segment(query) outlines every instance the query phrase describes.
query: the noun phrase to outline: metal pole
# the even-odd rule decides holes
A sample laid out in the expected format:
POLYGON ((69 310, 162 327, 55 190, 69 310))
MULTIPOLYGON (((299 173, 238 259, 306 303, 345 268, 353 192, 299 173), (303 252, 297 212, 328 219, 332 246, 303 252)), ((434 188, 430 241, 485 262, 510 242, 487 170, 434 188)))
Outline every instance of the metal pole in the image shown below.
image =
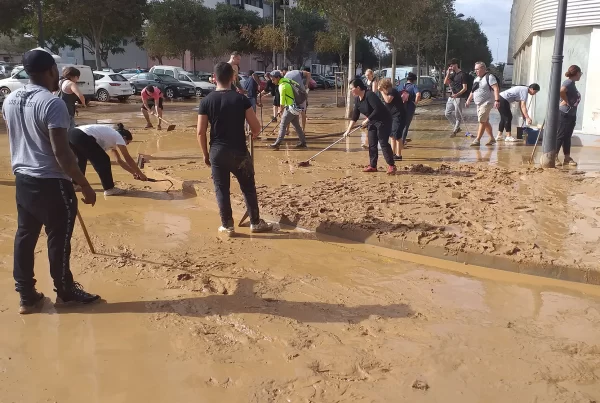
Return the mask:
POLYGON ((45 45, 44 32, 43 26, 43 22, 42 5, 41 0, 37 0, 37 4, 38 30, 38 46, 44 49, 45 45))
POLYGON ((444 65, 442 71, 440 71, 440 80, 442 84, 442 98, 445 98, 447 94, 446 91, 446 86, 444 82, 445 75, 448 67, 447 62, 448 49, 449 33, 449 23, 450 17, 447 17, 447 24, 446 37, 445 50, 444 65))
POLYGON ((283 9, 284 25, 284 41, 283 60, 283 67, 287 69, 286 60, 287 39, 287 35, 286 16, 286 8, 284 5, 283 9))
POLYGON ((562 67, 565 28, 566 22, 567 0, 559 0, 555 35, 554 50, 552 58, 551 78, 549 84, 549 102, 547 110, 546 125, 546 129, 543 135, 543 151, 541 163, 544 168, 555 168, 556 151, 556 144, 558 125, 561 77, 562 67))
MULTIPOLYGON (((275 1, 273 1, 272 6, 272 20, 273 30, 275 29, 275 25, 276 17, 275 13, 276 5, 275 1)), ((273 68, 270 70, 274 70, 275 69, 277 64, 276 57, 276 52, 274 48, 273 50, 272 56, 273 68)))

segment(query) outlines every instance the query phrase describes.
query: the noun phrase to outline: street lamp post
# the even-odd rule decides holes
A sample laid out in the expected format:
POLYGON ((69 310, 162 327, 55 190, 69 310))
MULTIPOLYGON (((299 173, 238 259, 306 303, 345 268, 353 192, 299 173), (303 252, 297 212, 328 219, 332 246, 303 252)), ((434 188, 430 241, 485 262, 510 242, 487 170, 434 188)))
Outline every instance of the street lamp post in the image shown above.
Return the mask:
POLYGON ((37 8, 38 26, 38 46, 44 49, 45 45, 44 30, 43 23, 42 4, 41 0, 37 0, 36 4, 37 8))
POLYGON ((558 125, 561 77, 563 58, 563 51, 566 20, 567 4, 567 0, 559 0, 558 7, 553 56, 552 61, 551 74, 549 86, 549 102, 547 110, 546 127, 543 137, 543 152, 541 160, 542 167, 547 168, 554 168, 557 151, 556 144, 558 125))

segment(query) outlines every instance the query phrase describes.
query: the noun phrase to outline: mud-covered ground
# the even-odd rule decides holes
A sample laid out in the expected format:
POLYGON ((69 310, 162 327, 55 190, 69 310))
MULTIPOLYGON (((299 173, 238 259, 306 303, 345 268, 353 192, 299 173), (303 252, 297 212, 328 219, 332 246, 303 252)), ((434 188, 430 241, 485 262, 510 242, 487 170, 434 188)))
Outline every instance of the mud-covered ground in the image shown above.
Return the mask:
MULTIPOLYGON (((199 163, 190 112, 181 112, 177 130, 171 134, 136 130, 129 150, 153 155, 147 169, 148 175, 180 177, 199 192, 197 199, 181 191, 181 181, 167 194, 168 183, 143 184, 113 165, 116 182, 129 191, 126 197, 99 198, 96 207, 81 206, 81 212, 98 253, 90 254, 78 224, 73 239, 72 267, 77 279, 89 290, 100 293, 106 302, 80 309, 58 310, 48 300, 39 314, 20 317, 12 279, 12 244, 16 223, 14 183, 10 174, 6 138, 0 146, 0 291, 0 403, 19 403, 95 401, 115 403, 210 402, 271 403, 392 402, 504 403, 508 401, 531 402, 586 403, 600 401, 600 292, 598 287, 517 274, 414 255, 284 227, 271 234, 251 235, 246 227, 240 228, 238 237, 230 239, 217 236, 219 222, 208 169, 199 163)), ((442 154, 426 149, 430 143, 416 141, 396 176, 362 174, 359 169, 366 157, 358 140, 323 157, 307 168, 296 168, 294 163, 312 156, 314 150, 268 152, 262 143, 257 144, 256 167, 262 211, 271 216, 283 215, 307 228, 336 222, 387 237, 416 237, 418 244, 445 242, 449 252, 478 245, 467 240, 489 232, 488 252, 517 258, 521 251, 508 255, 502 246, 512 238, 511 225, 522 226, 515 237, 515 247, 536 244, 532 251, 583 247, 571 233, 593 237, 593 228, 587 213, 594 214, 597 178, 572 171, 550 172, 531 169, 425 161, 454 153, 446 148, 442 154), (578 206, 585 217, 575 216, 570 207, 578 206), (589 224, 587 231, 578 230, 578 220, 589 224)), ((36 256, 38 288, 53 299, 46 258, 45 235, 41 236, 36 256)), ((82 118, 93 119, 96 111, 112 111, 115 120, 121 105, 82 112, 82 118)), ((99 180, 89 168, 91 183, 100 192, 99 180)), ((127 122, 141 127, 138 114, 127 122)), ((441 147, 450 147, 448 140, 440 140, 441 147)))

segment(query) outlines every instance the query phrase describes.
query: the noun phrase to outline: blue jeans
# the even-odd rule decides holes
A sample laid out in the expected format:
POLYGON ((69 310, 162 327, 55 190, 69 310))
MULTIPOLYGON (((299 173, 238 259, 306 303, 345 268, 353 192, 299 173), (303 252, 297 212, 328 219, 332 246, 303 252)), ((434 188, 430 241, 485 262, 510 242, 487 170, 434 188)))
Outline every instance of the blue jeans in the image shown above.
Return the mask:
POLYGON ((252 160, 248 150, 233 150, 227 146, 215 144, 211 146, 209 155, 213 180, 217 202, 219 207, 222 225, 225 227, 229 227, 233 226, 233 220, 230 195, 230 191, 231 173, 235 176, 239 182, 240 188, 244 196, 251 224, 258 224, 260 219, 256 189, 254 177, 254 172, 252 160))

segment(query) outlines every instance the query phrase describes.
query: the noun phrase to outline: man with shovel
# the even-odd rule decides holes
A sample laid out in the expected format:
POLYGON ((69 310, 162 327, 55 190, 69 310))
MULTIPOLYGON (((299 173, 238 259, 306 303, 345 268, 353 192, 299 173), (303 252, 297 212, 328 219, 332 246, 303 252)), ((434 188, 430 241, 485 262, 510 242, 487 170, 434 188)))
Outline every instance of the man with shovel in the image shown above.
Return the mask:
POLYGON ((15 236, 13 273, 16 289, 20 296, 20 314, 33 313, 44 301, 44 295, 36 290, 34 272, 34 254, 41 230, 44 226, 47 237, 49 267, 57 296, 56 303, 88 303, 98 300, 99 296, 86 292, 80 284, 74 281, 70 266, 71 241, 77 210, 77 198, 71 180, 75 180, 81 187, 84 203, 94 205, 96 200, 96 194, 77 165, 77 161, 70 147, 67 132, 70 125, 70 117, 64 102, 51 93, 58 90, 59 74, 55 60, 48 52, 41 50, 32 50, 25 53, 23 60, 24 69, 29 76, 30 83, 9 95, 5 100, 2 112, 7 125, 12 167, 15 178, 18 228, 15 236))
POLYGON ((141 90, 141 97, 143 104, 141 108, 143 115, 147 122, 146 128, 152 128, 153 126, 150 120, 149 116, 149 112, 154 108, 155 110, 152 114, 158 117, 158 124, 157 129, 160 130, 162 129, 161 125, 162 121, 163 111, 163 95, 160 88, 150 85, 141 90))
POLYGON ((197 128, 198 142, 203 152, 205 164, 211 168, 214 185, 221 218, 221 226, 218 231, 229 236, 235 235, 230 195, 230 187, 231 173, 237 178, 244 196, 251 224, 251 232, 256 233, 272 231, 273 227, 260 218, 254 175, 252 158, 247 148, 244 126, 247 120, 254 139, 260 134, 261 126, 248 98, 231 89, 234 78, 234 70, 230 64, 222 62, 215 66, 215 75, 217 83, 217 88, 200 102, 197 128), (207 144, 207 131, 209 121, 211 126, 210 137, 210 153, 207 144))

